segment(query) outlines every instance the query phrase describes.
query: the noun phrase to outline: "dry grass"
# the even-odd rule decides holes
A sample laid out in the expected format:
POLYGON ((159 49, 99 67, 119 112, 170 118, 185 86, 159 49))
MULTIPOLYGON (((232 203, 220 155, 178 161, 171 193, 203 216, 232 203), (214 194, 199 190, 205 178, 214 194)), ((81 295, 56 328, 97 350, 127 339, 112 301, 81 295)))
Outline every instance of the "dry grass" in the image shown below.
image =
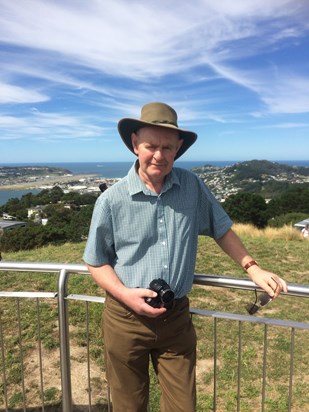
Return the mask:
POLYGON ((299 231, 290 225, 285 225, 281 228, 275 228, 267 227, 264 229, 259 229, 253 225, 249 224, 235 224, 232 229, 241 237, 247 237, 251 238, 262 237, 273 240, 274 239, 280 239, 288 241, 289 240, 303 240, 303 238, 300 231, 299 231))
MULTIPOLYGON (((309 270, 307 257, 308 245, 297 231, 290 226, 279 229, 258 230, 254 226, 237 224, 233 228, 261 266, 281 276, 289 283, 308 284, 309 270)), ((267 382, 265 412, 287 412, 291 333, 288 328, 273 327, 268 331, 267 382)), ((217 324, 217 412, 232 412, 236 411, 237 371, 239 326, 236 322, 218 319, 217 324)), ((263 326, 246 323, 242 325, 241 392, 241 412, 253 412, 260 410, 264 336, 263 326)), ((43 368, 45 389, 46 411, 60 411, 60 398, 57 314, 55 302, 43 301, 40 306, 41 334, 44 356, 43 368)), ((87 379, 85 366, 86 352, 86 309, 83 302, 71 301, 69 305, 71 362, 74 403, 79 405, 78 410, 87 410, 87 379)), ((208 412, 214 410, 212 397, 214 377, 213 361, 214 353, 214 320, 210 317, 193 316, 198 338, 198 406, 197 411, 208 412)), ((0 303, 5 343, 6 367, 11 412, 22 406, 21 389, 20 354, 14 302, 3 298, 0 303)), ((103 347, 100 327, 102 306, 94 302, 89 308, 89 329, 93 411, 104 411, 106 402, 106 383, 104 379, 103 347)), ((27 401, 33 405, 40 405, 38 369, 34 353, 37 344, 36 313, 35 302, 22 301, 21 306, 21 318, 26 382, 31 382, 27 387, 27 401)), ((246 314, 245 304, 254 300, 254 293, 230 289, 203 287, 195 284, 190 296, 192 307, 218 312, 246 314)), ((294 348, 293 411, 309 412, 308 375, 309 362, 308 349, 309 332, 300 330, 296 332, 294 348)), ((200 236, 199 240, 196 272, 242 277, 246 276, 241 267, 228 258, 212 239, 200 236)), ((3 254, 4 260, 13 261, 83 263, 81 257, 86 243, 67 244, 60 246, 48 246, 37 250, 3 254)), ((0 281, 0 290, 29 290, 54 291, 57 287, 57 276, 36 274, 1 272, 0 281)), ((308 320, 308 299, 284 296, 266 307, 259 316, 303 322, 308 320)), ((94 295, 100 295, 100 291, 89 276, 71 275, 68 287, 70 293, 94 295)), ((159 391, 153 376, 151 394, 152 412, 159 412, 159 391)), ((3 410, 3 389, 0 378, 0 411, 3 410)), ((0 376, 3 372, 0 360, 0 376)))

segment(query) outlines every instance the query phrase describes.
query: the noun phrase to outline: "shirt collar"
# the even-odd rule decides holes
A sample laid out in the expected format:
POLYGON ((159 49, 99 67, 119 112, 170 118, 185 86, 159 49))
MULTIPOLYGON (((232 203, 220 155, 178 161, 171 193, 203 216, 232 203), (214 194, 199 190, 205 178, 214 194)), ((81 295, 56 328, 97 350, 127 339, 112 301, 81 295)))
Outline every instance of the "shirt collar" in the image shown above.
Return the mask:
MULTIPOLYGON (((130 197, 138 193, 142 192, 147 195, 154 195, 145 185, 140 178, 136 171, 138 166, 138 160, 132 165, 132 166, 128 173, 127 177, 128 181, 128 186, 130 197)), ((173 167, 170 174, 166 178, 161 194, 171 189, 174 184, 180 186, 180 182, 178 177, 173 167)))

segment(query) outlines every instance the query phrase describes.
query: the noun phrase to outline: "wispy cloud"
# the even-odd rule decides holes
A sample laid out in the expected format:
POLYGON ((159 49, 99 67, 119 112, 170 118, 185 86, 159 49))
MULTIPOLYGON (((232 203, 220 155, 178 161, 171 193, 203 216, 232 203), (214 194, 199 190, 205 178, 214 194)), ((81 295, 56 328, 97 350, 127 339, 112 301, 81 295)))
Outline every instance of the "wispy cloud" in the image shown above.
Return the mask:
POLYGON ((304 128, 308 128, 309 127, 309 123, 305 123, 299 122, 301 123, 292 122, 294 123, 283 123, 268 125, 267 128, 271 128, 286 129, 304 128))
POLYGON ((16 104, 29 103, 45 102, 45 101, 49 100, 49 97, 33 89, 4 83, 0 83, 0 103, 12 103, 16 104))
POLYGON ((303 58, 290 59, 284 54, 287 50, 297 54, 299 45, 306 45, 309 29, 309 4, 307 0, 262 0, 258 1, 228 0, 196 0, 192 2, 166 1, 115 0, 110 2, 98 0, 81 1, 28 0, 0 1, 0 57, 1 61, 0 84, 0 139, 14 139, 22 135, 30 139, 95 139, 100 135, 107 137, 107 132, 120 116, 138 116, 141 104, 151 100, 165 100, 176 107, 183 125, 207 126, 211 124, 223 125, 244 122, 253 117, 262 119, 268 116, 309 113, 309 62, 303 58), (38 111, 30 111, 31 106, 37 107, 38 111))
POLYGON ((241 56, 252 55, 255 51, 266 50, 271 43, 276 43, 278 39, 301 36, 308 27, 308 5, 307 1, 281 0, 263 0, 259 2, 229 1, 216 2, 199 0, 189 4, 172 1, 167 3, 163 0, 146 4, 132 0, 129 7, 127 1, 101 2, 97 1, 83 2, 63 2, 27 0, 27 8, 22 0, 8 2, 1 0, 0 35, 1 41, 9 45, 26 47, 31 52, 40 51, 61 62, 78 64, 104 73, 132 78, 138 80, 175 73, 184 72, 195 65, 230 61, 241 56), (273 28, 265 25, 274 15, 276 19, 273 28), (248 41, 251 47, 245 47, 244 41, 248 41), (262 36, 266 30, 269 38, 262 36))
POLYGON ((266 103, 272 113, 309 113, 309 77, 307 76, 296 75, 291 73, 282 73, 277 78, 273 78, 273 81, 263 85, 262 96, 263 101, 266 103))
POLYGON ((0 115, 0 127, 2 131, 0 136, 0 140, 13 140, 21 138, 21 129, 23 137, 32 140, 47 140, 51 141, 55 140, 72 139, 77 140, 91 138, 104 138, 104 134, 108 140, 108 128, 101 127, 93 124, 95 120, 91 117, 76 115, 65 115, 59 112, 49 113, 42 113, 34 108, 28 115, 23 117, 0 115))

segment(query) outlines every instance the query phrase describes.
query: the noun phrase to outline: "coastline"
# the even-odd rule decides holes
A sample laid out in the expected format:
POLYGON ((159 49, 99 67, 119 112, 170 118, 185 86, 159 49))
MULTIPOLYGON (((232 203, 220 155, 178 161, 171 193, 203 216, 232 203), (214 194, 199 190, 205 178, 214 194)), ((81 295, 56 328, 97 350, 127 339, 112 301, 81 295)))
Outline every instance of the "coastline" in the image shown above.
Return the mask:
MULTIPOLYGON (((45 177, 41 175, 31 176, 10 176, 6 179, 2 175, 0 181, 0 207, 13 197, 19 199, 31 192, 36 195, 41 191, 45 189, 50 189, 57 184, 64 190, 70 191, 75 190, 81 193, 86 192, 97 192, 99 189, 99 183, 106 182, 109 186, 126 175, 132 166, 132 162, 94 162, 70 163, 64 163, 36 164, 32 167, 51 167, 65 169, 69 174, 53 175, 46 173, 45 177)), ((242 162, 236 161, 182 161, 177 160, 174 167, 181 167, 188 170, 210 166, 218 167, 218 173, 210 175, 207 181, 213 190, 218 192, 218 181, 222 181, 222 185, 226 190, 221 194, 225 198, 225 192, 228 191, 227 183, 223 178, 219 169, 242 162), (219 180, 212 182, 217 176, 219 180)), ((309 161, 290 161, 274 162, 291 166, 296 166, 309 167, 309 161)), ((30 167, 29 164, 7 164, 2 167, 10 167, 14 168, 19 167, 30 167)), ((0 164, 0 172, 2 166, 0 164)))
POLYGON ((46 186, 53 184, 63 184, 68 183, 74 181, 83 181, 83 180, 99 178, 99 175, 95 174, 79 174, 81 175, 60 176, 56 176, 42 179, 34 181, 29 181, 14 183, 15 184, 0 185, 0 190, 24 190, 39 189, 46 186))

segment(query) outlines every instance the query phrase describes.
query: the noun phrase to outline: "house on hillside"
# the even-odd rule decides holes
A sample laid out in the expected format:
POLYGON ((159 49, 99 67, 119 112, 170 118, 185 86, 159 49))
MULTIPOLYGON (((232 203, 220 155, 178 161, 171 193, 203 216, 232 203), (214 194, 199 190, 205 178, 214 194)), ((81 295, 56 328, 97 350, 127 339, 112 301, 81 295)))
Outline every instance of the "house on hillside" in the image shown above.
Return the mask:
POLYGON ((10 215, 6 213, 4 211, 2 216, 4 220, 14 220, 14 217, 11 215, 10 215))
POLYGON ((36 217, 41 215, 43 211, 43 206, 33 206, 35 207, 28 208, 27 211, 28 215, 28 219, 32 218, 36 218, 36 217))

